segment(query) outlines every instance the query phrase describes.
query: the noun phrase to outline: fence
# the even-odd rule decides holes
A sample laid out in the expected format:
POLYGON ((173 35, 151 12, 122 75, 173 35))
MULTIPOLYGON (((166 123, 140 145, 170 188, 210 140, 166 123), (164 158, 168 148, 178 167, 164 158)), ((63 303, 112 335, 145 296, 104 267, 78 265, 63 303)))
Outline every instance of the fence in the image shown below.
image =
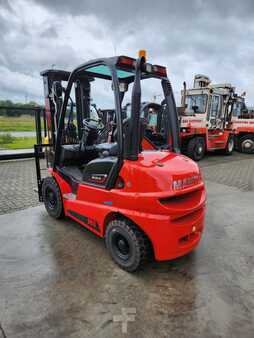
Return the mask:
MULTIPOLYGON (((36 132, 36 143, 41 145, 42 141, 42 132, 45 136, 46 134, 46 130, 41 131, 41 118, 43 118, 44 119, 44 123, 43 124, 45 129, 45 126, 45 111, 43 107, 24 107, 10 106, 8 107, 4 106, 0 106, 0 114, 2 110, 3 111, 14 111, 19 115, 26 113, 27 114, 34 116, 35 125, 35 129, 34 132, 36 132)), ((3 160, 21 159, 28 158, 33 158, 34 156, 34 151, 32 147, 31 149, 27 150, 23 149, 17 150, 10 150, 6 149, 0 150, 0 161, 3 160)), ((8 130, 6 133, 8 134, 8 130)))

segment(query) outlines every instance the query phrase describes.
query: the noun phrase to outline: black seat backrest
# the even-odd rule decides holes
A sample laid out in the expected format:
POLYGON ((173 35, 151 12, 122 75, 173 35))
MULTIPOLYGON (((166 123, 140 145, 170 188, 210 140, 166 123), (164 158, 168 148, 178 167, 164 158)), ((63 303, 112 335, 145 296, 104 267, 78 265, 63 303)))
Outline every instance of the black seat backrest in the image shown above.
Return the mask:
POLYGON ((72 144, 68 145, 62 145, 61 148, 60 162, 62 166, 71 165, 81 165, 85 164, 89 162, 98 156, 98 154, 94 146, 87 147, 83 150, 81 150, 79 144, 72 144))

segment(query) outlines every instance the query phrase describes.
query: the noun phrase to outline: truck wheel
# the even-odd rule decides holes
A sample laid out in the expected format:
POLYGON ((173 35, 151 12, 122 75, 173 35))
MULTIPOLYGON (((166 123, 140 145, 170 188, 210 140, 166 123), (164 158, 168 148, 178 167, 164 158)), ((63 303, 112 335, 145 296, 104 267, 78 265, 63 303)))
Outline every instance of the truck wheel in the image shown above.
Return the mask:
POLYGON ((133 272, 139 269, 148 259, 149 254, 151 251, 150 247, 150 243, 147 237, 133 224, 125 220, 114 220, 109 223, 107 227, 105 236, 106 246, 113 260, 123 269, 129 272, 133 272))
POLYGON ((42 194, 45 207, 49 215, 57 219, 58 219, 64 216, 63 204, 61 194, 61 192, 57 183, 53 177, 46 177, 43 181, 42 190, 42 194))
POLYGON ((232 155, 234 148, 234 138, 231 134, 231 136, 229 136, 226 147, 224 150, 224 153, 227 155, 232 155))
POLYGON ((194 160, 197 161, 201 160, 204 157, 205 153, 205 143, 203 138, 201 137, 194 137, 196 138, 192 138, 188 143, 187 148, 187 156, 188 156, 194 160))
POLYGON ((240 143, 239 150, 244 153, 249 153, 249 154, 254 152, 254 135, 245 135, 240 139, 240 143))

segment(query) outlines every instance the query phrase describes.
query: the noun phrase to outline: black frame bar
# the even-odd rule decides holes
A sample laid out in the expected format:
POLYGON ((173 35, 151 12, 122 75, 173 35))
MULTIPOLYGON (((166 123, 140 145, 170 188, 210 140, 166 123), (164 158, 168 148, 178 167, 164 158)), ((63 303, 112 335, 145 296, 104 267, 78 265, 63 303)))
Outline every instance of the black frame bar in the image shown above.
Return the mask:
POLYGON ((40 159, 42 159, 45 157, 43 152, 42 149, 47 147, 51 147, 54 145, 50 144, 35 144, 34 147, 34 156, 35 160, 36 172, 37 184, 39 201, 42 202, 43 202, 42 189, 43 179, 41 176, 41 170, 40 163, 40 159))

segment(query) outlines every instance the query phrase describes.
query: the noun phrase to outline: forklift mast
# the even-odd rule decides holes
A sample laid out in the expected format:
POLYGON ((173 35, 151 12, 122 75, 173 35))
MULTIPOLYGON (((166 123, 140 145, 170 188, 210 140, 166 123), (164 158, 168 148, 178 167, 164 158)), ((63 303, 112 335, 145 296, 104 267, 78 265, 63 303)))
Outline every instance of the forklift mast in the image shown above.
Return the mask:
MULTIPOLYGON (((67 71, 51 69, 41 72, 41 76, 43 76, 44 91, 45 103, 46 123, 47 135, 47 142, 53 146, 53 150, 55 147, 58 127, 61 107, 65 93, 65 87, 69 79, 71 73, 67 71)), ((90 105, 90 83, 91 79, 83 78, 77 80, 75 84, 75 104, 77 113, 77 117, 78 137, 81 138, 82 134, 82 123, 83 119, 89 117, 90 105)))
POLYGON ((55 144, 56 133, 58 122, 58 118, 59 110, 62 99, 62 91, 60 85, 63 80, 67 81, 70 73, 62 71, 56 70, 46 70, 40 73, 43 78, 44 91, 45 105, 46 122, 47 132, 47 142, 54 146, 55 144))

